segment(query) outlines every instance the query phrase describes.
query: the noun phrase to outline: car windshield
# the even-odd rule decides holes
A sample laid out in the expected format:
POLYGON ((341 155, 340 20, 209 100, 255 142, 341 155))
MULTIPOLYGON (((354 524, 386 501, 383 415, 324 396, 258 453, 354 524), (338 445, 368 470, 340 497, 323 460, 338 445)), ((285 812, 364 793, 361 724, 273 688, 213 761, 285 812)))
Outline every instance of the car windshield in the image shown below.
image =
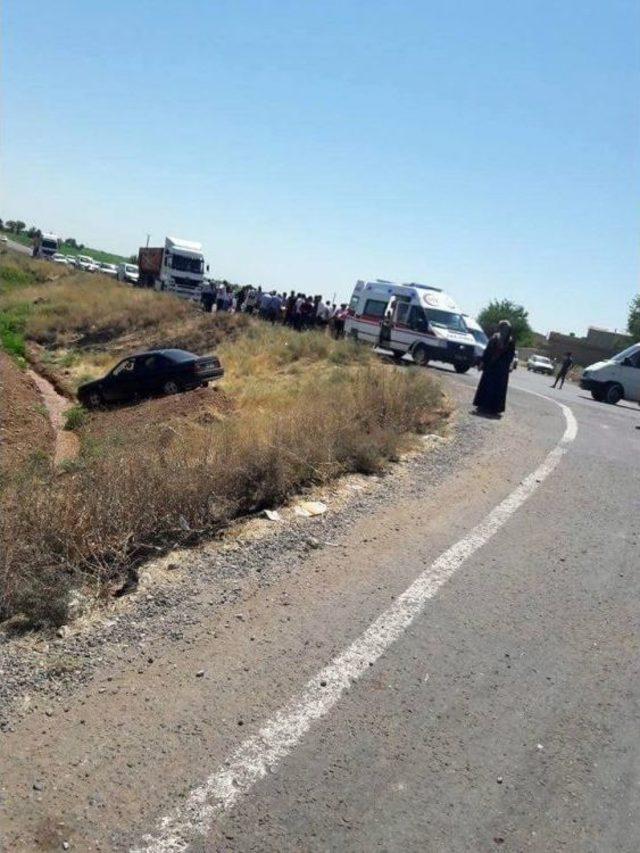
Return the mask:
POLYGON ((467 332, 467 328, 461 315, 456 313, 435 309, 427 308, 426 313, 429 323, 432 325, 463 333, 467 332))
POLYGON ((134 265, 129 264, 125 264, 125 272, 128 274, 138 274, 138 267, 134 265))
POLYGON ((615 362, 618 363, 640 351, 640 344, 634 344, 632 345, 616 355, 611 359, 615 362))
POLYGON ((202 257, 195 257, 180 255, 174 252, 171 257, 172 258, 171 265, 173 269, 180 271, 194 273, 202 273, 204 269, 204 261, 202 257))

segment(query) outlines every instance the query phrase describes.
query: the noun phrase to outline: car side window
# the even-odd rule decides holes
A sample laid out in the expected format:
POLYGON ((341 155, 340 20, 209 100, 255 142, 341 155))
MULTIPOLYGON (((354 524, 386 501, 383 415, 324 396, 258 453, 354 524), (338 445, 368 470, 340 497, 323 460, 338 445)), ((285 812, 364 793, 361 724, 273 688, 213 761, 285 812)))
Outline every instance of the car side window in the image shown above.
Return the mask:
POLYGON ((640 368, 640 350, 631 356, 628 360, 630 365, 636 368, 640 368))
POLYGON ((113 376, 123 376, 129 374, 133 372, 135 368, 135 359, 131 358, 123 361, 113 369, 113 376))

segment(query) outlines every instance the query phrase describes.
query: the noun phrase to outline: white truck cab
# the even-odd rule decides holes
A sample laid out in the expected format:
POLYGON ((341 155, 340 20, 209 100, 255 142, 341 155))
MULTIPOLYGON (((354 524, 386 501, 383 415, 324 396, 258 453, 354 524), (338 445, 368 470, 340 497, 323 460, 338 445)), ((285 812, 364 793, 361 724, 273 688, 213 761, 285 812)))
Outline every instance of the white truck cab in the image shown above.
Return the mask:
POLYGON ((204 278, 205 264, 201 243, 171 237, 166 237, 160 276, 160 288, 187 299, 199 299, 204 278))
POLYGON ((32 253, 33 257, 41 258, 52 259, 53 255, 59 253, 61 242, 58 236, 52 233, 46 232, 35 235, 32 253))
POLYGON ((417 364, 426 365, 430 360, 452 364, 457 372, 464 373, 475 363, 475 340, 468 330, 464 319, 454 300, 440 289, 432 286, 415 283, 399 284, 389 281, 378 279, 374 281, 359 280, 356 284, 349 304, 349 315, 345 323, 345 333, 349 336, 389 351, 398 359, 409 353, 417 364))
POLYGON ((640 402, 640 341, 609 359, 592 364, 584 370, 580 383, 580 387, 589 391, 595 400, 612 404, 616 404, 622 399, 635 402, 640 402))
POLYGON ((132 276, 126 275, 125 278, 142 287, 152 287, 158 290, 164 290, 186 299, 199 300, 201 295, 205 269, 204 257, 200 243, 180 239, 173 237, 166 237, 164 247, 141 247, 138 254, 137 279, 132 280, 132 276))

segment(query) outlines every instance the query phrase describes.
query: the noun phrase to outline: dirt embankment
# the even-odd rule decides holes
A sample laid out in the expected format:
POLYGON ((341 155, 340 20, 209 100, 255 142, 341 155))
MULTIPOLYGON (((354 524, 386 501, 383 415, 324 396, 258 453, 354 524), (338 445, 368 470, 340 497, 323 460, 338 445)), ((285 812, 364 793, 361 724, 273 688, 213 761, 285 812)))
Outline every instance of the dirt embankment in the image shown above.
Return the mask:
POLYGON ((1 401, 0 428, 0 472, 5 474, 18 469, 37 454, 42 454, 49 457, 53 454, 55 435, 43 399, 33 379, 8 356, 0 351, 0 397, 1 401))

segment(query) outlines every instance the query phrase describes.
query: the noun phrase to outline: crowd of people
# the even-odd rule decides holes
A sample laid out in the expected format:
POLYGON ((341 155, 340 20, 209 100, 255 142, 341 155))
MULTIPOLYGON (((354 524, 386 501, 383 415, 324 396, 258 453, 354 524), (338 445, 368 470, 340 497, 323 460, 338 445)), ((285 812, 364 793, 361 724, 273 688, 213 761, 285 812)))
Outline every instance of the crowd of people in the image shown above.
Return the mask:
POLYGON ((264 292, 260 286, 256 287, 249 285, 239 288, 234 288, 224 280, 216 285, 209 283, 202 290, 201 301, 205 311, 212 312, 215 306, 216 312, 242 312, 257 316, 270 323, 288 326, 300 332, 313 328, 328 330, 336 338, 343 338, 347 309, 346 302, 338 305, 328 300, 324 301, 320 295, 311 296, 293 291, 280 293, 275 290, 264 292))

